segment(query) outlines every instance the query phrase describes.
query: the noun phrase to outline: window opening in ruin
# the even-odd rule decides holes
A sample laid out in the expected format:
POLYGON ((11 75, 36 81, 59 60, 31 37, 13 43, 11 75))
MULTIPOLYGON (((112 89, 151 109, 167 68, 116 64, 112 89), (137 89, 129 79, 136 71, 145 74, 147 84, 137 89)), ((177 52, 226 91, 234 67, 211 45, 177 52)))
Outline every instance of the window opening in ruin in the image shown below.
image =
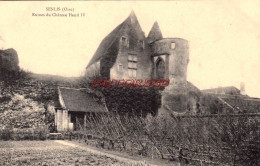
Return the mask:
POLYGON ((121 39, 124 43, 126 41, 126 37, 122 36, 121 39))
POLYGON ((122 36, 121 39, 121 41, 125 47, 126 46, 128 49, 129 47, 129 40, 126 40, 128 39, 124 36, 122 36))
POLYGON ((128 76, 131 78, 136 78, 137 72, 137 55, 135 54, 130 54, 129 52, 128 57, 128 76))
POLYGON ((144 49, 144 41, 140 40, 139 41, 138 43, 140 48, 144 49))
POLYGON ((156 79, 164 79, 165 77, 165 61, 164 63, 163 59, 159 58, 156 63, 156 71, 155 69, 156 73, 156 79))
POLYGON ((120 62, 118 65, 118 71, 122 71, 123 70, 123 66, 120 62))
POLYGON ((171 49, 175 49, 176 45, 175 43, 171 43, 171 49))

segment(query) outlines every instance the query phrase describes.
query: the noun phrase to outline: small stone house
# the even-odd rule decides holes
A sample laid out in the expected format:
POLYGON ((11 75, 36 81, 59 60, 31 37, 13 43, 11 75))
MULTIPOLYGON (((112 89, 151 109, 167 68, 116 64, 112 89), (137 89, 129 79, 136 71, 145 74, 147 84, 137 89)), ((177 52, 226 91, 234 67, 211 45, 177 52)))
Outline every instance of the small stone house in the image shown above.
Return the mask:
POLYGON ((99 114, 103 114, 108 112, 105 102, 103 102, 99 99, 92 93, 90 92, 86 89, 78 89, 62 87, 58 87, 59 101, 58 105, 55 109, 55 126, 57 131, 60 132, 60 131, 77 130, 81 128, 79 127, 86 127, 86 121, 88 116, 93 115, 99 114))

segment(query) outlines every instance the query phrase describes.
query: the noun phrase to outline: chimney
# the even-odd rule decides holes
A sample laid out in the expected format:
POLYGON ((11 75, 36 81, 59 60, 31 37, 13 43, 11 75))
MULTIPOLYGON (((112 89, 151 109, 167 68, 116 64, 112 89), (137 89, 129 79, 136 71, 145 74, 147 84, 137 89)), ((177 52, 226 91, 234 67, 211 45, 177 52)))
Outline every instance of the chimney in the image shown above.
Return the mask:
POLYGON ((246 83, 242 82, 240 84, 240 94, 242 95, 246 95, 245 88, 245 84, 246 83))

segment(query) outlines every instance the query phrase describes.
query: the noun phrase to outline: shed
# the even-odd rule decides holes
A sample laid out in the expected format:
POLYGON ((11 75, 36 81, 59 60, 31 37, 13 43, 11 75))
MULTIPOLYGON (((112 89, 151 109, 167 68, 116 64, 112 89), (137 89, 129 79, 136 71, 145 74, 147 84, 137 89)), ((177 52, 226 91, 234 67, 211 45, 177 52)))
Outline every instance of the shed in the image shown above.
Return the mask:
POLYGON ((59 106, 56 107, 55 112, 55 124, 57 131, 61 131, 74 130, 79 129, 80 126, 85 128, 86 124, 87 116, 91 115, 92 114, 98 114, 107 113, 108 111, 105 103, 102 96, 97 97, 97 95, 87 89, 77 89, 65 87, 58 87, 59 102, 59 106))

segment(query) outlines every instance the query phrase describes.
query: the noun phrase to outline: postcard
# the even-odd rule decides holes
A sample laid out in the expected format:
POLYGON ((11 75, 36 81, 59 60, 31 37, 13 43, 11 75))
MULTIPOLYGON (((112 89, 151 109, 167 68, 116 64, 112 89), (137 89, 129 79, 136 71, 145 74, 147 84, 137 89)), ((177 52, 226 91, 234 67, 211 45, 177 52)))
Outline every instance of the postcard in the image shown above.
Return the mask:
POLYGON ((256 0, 244 1, 240 0, 217 1, 184 1, 175 1, 7 1, 0 1, 0 165, 144 165, 259 165, 260 115, 260 65, 260 2, 256 0))

